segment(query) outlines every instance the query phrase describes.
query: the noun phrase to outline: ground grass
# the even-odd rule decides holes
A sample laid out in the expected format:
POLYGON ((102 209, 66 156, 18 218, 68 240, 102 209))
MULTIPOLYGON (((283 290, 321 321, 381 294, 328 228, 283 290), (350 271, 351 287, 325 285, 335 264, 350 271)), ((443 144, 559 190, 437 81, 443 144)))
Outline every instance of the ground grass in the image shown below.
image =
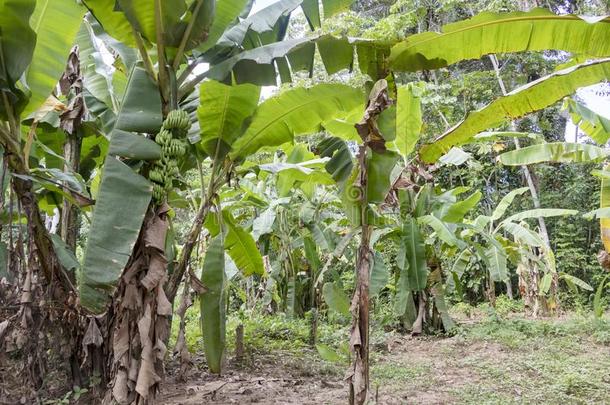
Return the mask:
MULTIPOLYGON (((474 308, 461 305, 453 308, 452 312, 460 326, 452 336, 422 337, 415 338, 397 333, 376 316, 371 331, 371 384, 380 403, 532 404, 599 404, 610 403, 610 323, 607 319, 599 320, 589 315, 572 313, 553 319, 529 319, 522 315, 523 308, 519 302, 501 302, 495 309, 485 306, 474 308)), ((342 378, 348 364, 346 343, 350 324, 347 319, 335 319, 331 324, 322 320, 318 326, 318 343, 326 349, 319 352, 309 347, 310 323, 308 319, 290 319, 283 316, 262 316, 251 313, 230 320, 228 330, 229 358, 233 349, 233 331, 238 322, 244 325, 246 351, 255 370, 261 362, 274 361, 274 367, 304 378, 336 382, 328 389, 330 397, 318 401, 332 403, 332 398, 340 398, 344 390, 342 378)), ((189 345, 195 352, 201 348, 201 334, 191 320, 187 333, 189 345)))

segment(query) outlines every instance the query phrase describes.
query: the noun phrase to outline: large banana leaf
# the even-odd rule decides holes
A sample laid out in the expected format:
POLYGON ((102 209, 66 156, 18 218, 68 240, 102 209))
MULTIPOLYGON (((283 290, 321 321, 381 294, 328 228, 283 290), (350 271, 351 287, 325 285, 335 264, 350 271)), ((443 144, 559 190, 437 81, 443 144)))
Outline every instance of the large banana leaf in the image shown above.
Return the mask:
POLYGON ((325 18, 329 18, 338 13, 349 10, 349 8, 354 1, 355 0, 322 0, 324 15, 325 18))
POLYGON ((539 79, 519 88, 496 100, 479 110, 469 113, 465 119, 439 137, 431 144, 425 145, 419 153, 424 162, 433 163, 453 146, 467 143, 473 139, 475 135, 508 119, 518 118, 535 111, 546 107, 575 92, 578 88, 594 84, 610 77, 610 59, 603 59, 567 68, 539 79))
POLYGON ((397 92, 396 132, 397 136, 395 142, 397 149, 405 159, 413 150, 420 137, 422 125, 421 96, 422 90, 422 86, 415 83, 408 83, 407 86, 399 86, 397 92))
POLYGON ((351 153, 345 141, 336 137, 331 137, 325 139, 317 145, 318 152, 321 157, 327 157, 331 159, 324 165, 327 171, 339 185, 343 185, 345 181, 350 175, 354 166, 351 153))
POLYGON ((201 280, 206 290, 200 296, 200 302, 201 324, 204 350, 208 366, 211 372, 219 374, 221 370, 225 352, 226 330, 226 287, 223 236, 220 234, 213 238, 208 246, 205 256, 202 271, 201 280))
POLYGON ((488 269, 492 280, 497 282, 506 280, 508 276, 507 271, 507 259, 506 252, 502 249, 495 245, 491 245, 486 248, 484 253, 485 263, 488 265, 488 269))
POLYGON ((221 37, 225 31, 240 15, 248 3, 253 2, 250 0, 217 0, 216 2, 215 17, 208 34, 206 41, 201 44, 196 50, 203 53, 213 47, 221 37))
MULTIPOLYGON (((87 92, 91 93, 95 98, 104 103, 106 107, 112 107, 115 99, 112 89, 112 68, 104 62, 100 47, 100 42, 95 40, 91 27, 84 20, 76 36, 75 41, 79 48, 79 56, 81 69, 81 73, 83 77, 83 84, 87 92)), ((92 110, 91 105, 85 101, 90 112, 92 110)), ((97 112, 94 106, 92 113, 96 116, 97 112)))
POLYGON ((237 83, 247 82, 262 85, 277 85, 276 80, 278 73, 283 83, 291 80, 290 73, 305 70, 312 74, 316 44, 327 72, 335 72, 343 68, 351 69, 353 62, 353 50, 348 48, 356 47, 358 54, 359 65, 362 72, 376 78, 377 69, 382 69, 376 65, 381 64, 389 45, 364 39, 348 38, 338 38, 328 35, 320 35, 311 37, 288 39, 267 44, 240 52, 214 65, 203 75, 208 78, 220 81, 226 80, 232 72, 237 83), (289 67, 286 58, 290 61, 289 67))
POLYGON ((324 284, 322 292, 325 301, 329 307, 334 311, 345 316, 349 316, 350 303, 348 298, 346 294, 337 283, 333 282, 328 282, 324 284))
POLYGON ((131 159, 146 160, 156 160, 161 158, 161 148, 157 143, 138 134, 117 129, 112 132, 112 137, 108 153, 112 155, 126 157, 131 159))
POLYGON ((510 205, 517 196, 523 194, 530 189, 527 187, 523 187, 511 191, 505 196, 502 199, 497 205, 492 214, 491 219, 495 221, 499 219, 503 216, 510 205))
POLYGON ((411 36, 393 47, 390 57, 390 63, 393 69, 411 71, 444 67, 465 59, 476 59, 488 54, 527 51, 536 51, 552 49, 599 57, 610 55, 610 43, 606 40, 610 35, 610 17, 582 17, 574 15, 557 15, 545 9, 535 9, 528 12, 498 13, 484 12, 470 19, 446 25, 441 33, 427 32, 411 36))
POLYGON ((38 0, 30 22, 37 35, 37 39, 31 63, 27 71, 26 78, 27 85, 32 93, 24 114, 28 114, 40 107, 51 93, 59 80, 65 68, 70 51, 86 10, 76 0, 38 0))
MULTIPOLYGON (((276 85, 276 73, 272 65, 275 60, 280 60, 290 54, 294 54, 305 47, 313 45, 314 39, 302 38, 295 38, 281 41, 257 47, 253 49, 246 50, 239 53, 211 66, 209 70, 205 74, 208 78, 220 81, 224 81, 233 72, 237 83, 241 83, 248 82, 261 85, 276 85), (272 72, 262 71, 266 74, 252 76, 251 74, 260 72, 266 67, 272 72)), ((303 66, 298 66, 291 60, 292 70, 301 70, 303 66)))
POLYGON ((426 260, 425 247, 424 241, 421 235, 416 219, 409 217, 404 223, 402 229, 399 252, 397 260, 398 267, 401 269, 401 278, 403 273, 407 275, 407 285, 411 291, 420 291, 426 288, 427 283, 428 269, 426 260))
POLYGON ((312 31, 316 29, 321 27, 320 11, 319 6, 319 0, 303 0, 301 6, 303 13, 307 20, 312 31))
POLYGON ((448 208, 447 213, 443 216, 442 220, 448 222, 456 223, 461 222, 466 214, 473 208, 477 205, 480 200, 482 196, 481 191, 476 191, 467 198, 461 201, 456 202, 448 208))
MULTIPOLYGON (((600 209, 602 209, 610 207, 610 178, 606 177, 602 177, 601 181, 600 198, 600 209)), ((600 218, 600 230, 601 238, 605 248, 606 252, 610 252, 610 218, 600 218)), ((604 168, 606 170, 610 169, 608 165, 604 168)))
POLYGON ((106 160, 100 189, 96 203, 84 257, 84 263, 79 282, 81 304, 92 312, 99 313, 103 311, 130 256, 139 234, 146 211, 151 199, 152 189, 152 184, 116 158, 109 156, 106 160))
POLYGON ((435 232, 438 238, 450 246, 455 246, 462 245, 461 241, 457 238, 453 232, 449 229, 445 223, 438 218, 434 216, 429 214, 417 218, 417 221, 421 224, 425 224, 431 227, 435 232))
MULTIPOLYGON (((117 4, 116 0, 83 0, 83 4, 88 8, 91 13, 104 29, 106 33, 115 39, 131 47, 137 47, 133 35, 133 31, 130 23, 122 11, 116 9, 117 4)), ((152 9, 152 1, 151 4, 152 9)))
POLYGON ((296 8, 302 3, 302 0, 279 0, 253 14, 234 26, 226 30, 219 39, 217 45, 229 47, 238 46, 242 44, 249 30, 259 33, 273 30, 279 19, 290 14, 296 8))
POLYGON ((0 56, 3 62, 0 65, 0 88, 13 88, 14 84, 19 80, 31 61, 35 46, 36 40, 36 35, 30 26, 29 21, 36 4, 36 0, 5 0, 0 3, 0 27, 2 28, 0 32, 0 56))
MULTIPOLYGON (((111 36, 91 13, 89 13, 85 16, 85 20, 90 27, 96 38, 103 42, 104 45, 116 55, 120 56, 120 60, 128 70, 131 70, 138 60, 139 56, 137 49, 128 45, 127 43, 124 43, 111 36)), ((129 33, 130 38, 133 36, 129 33)))
POLYGON ((371 297, 376 295, 385 287, 388 282, 389 276, 389 269, 386 265, 384 261, 383 256, 378 252, 374 252, 373 261, 373 265, 371 271, 370 280, 369 293, 371 297))
POLYGON ((605 144, 610 138, 610 119, 599 115, 574 99, 567 99, 564 106, 570 114, 573 123, 575 124, 598 144, 605 144))
POLYGON ((503 228, 508 232, 513 235, 514 239, 519 243, 524 244, 529 246, 540 247, 544 247, 544 242, 540 235, 529 229, 517 223, 508 222, 503 224, 503 228))
MULTIPOLYGON (((166 41, 171 46, 178 46, 179 42, 184 40, 186 51, 195 48, 205 41, 209 39, 208 33, 212 26, 216 17, 216 0, 199 0, 191 3, 188 11, 185 17, 181 19, 182 15, 182 9, 174 7, 175 2, 161 2, 163 14, 171 17, 169 35, 166 34, 166 41), (186 39, 182 37, 187 34, 186 29, 192 18, 196 19, 192 22, 192 27, 186 39)), ((167 28, 168 24, 164 18, 164 24, 167 28)), ((238 7, 242 1, 236 1, 238 7)))
POLYGON ((305 134, 318 131, 322 122, 350 111, 357 106, 363 103, 363 95, 361 91, 344 85, 336 84, 321 84, 308 89, 302 88, 295 88, 284 92, 278 96, 268 99, 260 105, 244 135, 235 141, 230 156, 234 158, 245 158, 265 146, 276 146, 293 140, 294 135, 305 134))
POLYGON ((143 67, 135 66, 130 75, 127 88, 115 126, 114 128, 130 132, 155 133, 160 129, 163 119, 161 101, 158 89, 143 67))
POLYGON ((445 299, 445 290, 443 287, 442 283, 438 282, 431 289, 432 296, 433 296, 436 309, 440 315, 443 327, 446 331, 451 331, 456 327, 455 323, 451 317, 449 313, 449 308, 445 299))
POLYGON ((508 217, 502 223, 514 222, 518 222, 527 219, 531 218, 548 217, 563 216, 570 215, 574 215, 578 214, 578 210, 565 209, 543 208, 537 208, 539 209, 526 210, 508 217))
MULTIPOLYGON (((222 218, 225 235, 224 242, 224 247, 231 258, 244 276, 249 276, 253 274, 263 275, 264 270, 262 257, 251 234, 243 229, 235 220, 228 209, 222 210, 222 218)), ((217 216, 209 215, 205 223, 205 226, 213 237, 219 234, 221 229, 217 216)))
POLYGON ((502 164, 510 166, 519 166, 547 162, 553 162, 564 163, 568 162, 579 163, 583 163, 603 160, 610 154, 609 150, 593 145, 587 144, 560 142, 554 143, 546 143, 533 145, 501 154, 498 159, 502 164))
POLYGON ((244 123, 254 112, 258 103, 260 92, 260 87, 249 84, 230 86, 211 80, 202 83, 199 90, 200 96, 200 102, 197 112, 201 133, 201 147, 212 159, 224 157, 229 151, 233 143, 242 132, 244 123))
POLYGON ((439 158, 439 162, 445 165, 459 166, 463 164, 472 158, 472 154, 466 152, 462 149, 458 147, 452 147, 448 152, 439 158))
MULTIPOLYGON (((138 237, 152 194, 152 184, 110 153, 106 158, 90 231, 84 256, 84 264, 79 285, 81 292, 81 303, 95 313, 103 310, 129 257, 138 237)), ((127 89, 110 143, 110 149, 115 154, 121 156, 130 155, 136 158, 154 158, 159 149, 154 142, 129 131, 146 132, 156 131, 161 125, 161 105, 159 92, 143 68, 136 66, 132 71, 127 89)))
POLYGON ((461 252, 456 259, 452 266, 451 271, 456 274, 458 278, 461 278, 470 263, 471 258, 473 253, 467 249, 461 252))

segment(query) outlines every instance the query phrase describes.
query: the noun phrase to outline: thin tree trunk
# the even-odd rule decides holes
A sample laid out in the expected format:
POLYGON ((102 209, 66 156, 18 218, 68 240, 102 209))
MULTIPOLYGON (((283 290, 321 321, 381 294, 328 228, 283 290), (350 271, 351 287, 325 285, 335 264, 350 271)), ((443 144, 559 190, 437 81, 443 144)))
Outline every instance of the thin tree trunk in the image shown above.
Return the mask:
POLYGON ((368 205, 366 195, 366 190, 368 182, 368 172, 366 162, 366 146, 362 146, 360 150, 360 177, 361 202, 360 206, 361 214, 361 238, 356 265, 356 288, 351 305, 351 310, 353 317, 351 330, 350 345, 353 356, 352 370, 353 374, 350 380, 350 404, 365 404, 368 395, 369 383, 369 277, 371 265, 370 238, 372 229, 367 223, 368 205))
MULTIPOLYGON (((524 174, 532 198, 533 204, 536 209, 541 207, 536 184, 534 180, 533 169, 526 165, 522 165, 521 168, 524 174)), ((504 82, 501 76, 498 61, 495 55, 491 54, 489 57, 492 64, 503 96, 507 96, 507 90, 504 82)), ((550 241, 544 217, 539 217, 537 218, 539 225, 539 231, 547 250, 551 249, 550 241)), ((556 308, 559 308, 559 301, 557 296, 558 288, 558 275, 555 271, 552 275, 551 294, 555 302, 556 308)), ((516 149, 520 149, 520 145, 519 138, 513 138, 515 147, 516 149)), ((510 127, 512 131, 516 130, 515 122, 511 121, 510 127)))
MULTIPOLYGON (((82 97, 82 78, 80 69, 79 50, 78 46, 74 46, 72 50, 67 63, 66 69, 60 81, 60 87, 63 94, 69 96, 71 99, 67 110, 61 114, 60 127, 65 130, 66 137, 66 141, 64 145, 64 156, 65 160, 64 171, 68 173, 77 173, 80 167, 81 149, 82 140, 79 135, 79 131, 82 118, 85 113, 85 106, 82 97)), ((63 239, 72 251, 75 252, 79 229, 79 208, 64 198, 62 210, 60 233, 63 239)), ((69 194, 69 190, 65 187, 65 191, 69 194)))
POLYGON ((182 281, 185 272, 188 266, 193 251, 203 227, 206 218, 211 206, 211 201, 205 201, 199 209, 189 231, 185 242, 182 249, 178 263, 174 269, 167 284, 166 291, 168 300, 173 303, 178 291, 179 286, 182 281))
POLYGON ((368 222, 369 208, 369 202, 367 192, 369 179, 368 172, 367 153, 384 152, 386 149, 378 130, 376 121, 381 112, 393 104, 388 94, 388 83, 384 80, 378 80, 371 91, 366 109, 362 120, 355 125, 357 131, 363 142, 358 153, 358 161, 359 175, 354 185, 359 194, 355 196, 360 212, 360 218, 361 236, 356 265, 356 287, 351 304, 352 322, 350 338, 350 349, 353 357, 353 361, 350 371, 350 404, 362 405, 367 401, 369 392, 369 283, 372 264, 372 254, 370 246, 372 227, 368 222))
MULTIPOLYGON (((66 199, 64 199, 63 204, 61 220, 61 235, 67 246, 75 253, 76 247, 79 231, 79 208, 66 199)), ((67 141, 64 146, 65 168, 65 172, 78 172, 80 164, 81 140, 77 135, 67 134, 67 141)))

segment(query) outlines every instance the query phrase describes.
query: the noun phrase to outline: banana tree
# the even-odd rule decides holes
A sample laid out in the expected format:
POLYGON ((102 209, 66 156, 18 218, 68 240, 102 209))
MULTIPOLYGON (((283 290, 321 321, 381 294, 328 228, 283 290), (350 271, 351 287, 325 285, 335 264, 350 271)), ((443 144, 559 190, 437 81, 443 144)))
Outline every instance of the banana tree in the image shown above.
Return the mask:
MULTIPOLYGON (((18 294, 19 312, 6 320, 10 323, 6 335, 18 342, 16 347, 28 353, 27 367, 32 371, 34 387, 38 388, 42 382, 39 366, 44 363, 45 351, 40 349, 39 339, 46 331, 60 347, 70 345, 73 337, 78 335, 79 323, 74 300, 73 257, 59 236, 52 236, 47 232, 37 199, 40 195, 53 196, 64 195, 75 204, 74 193, 83 192, 83 182, 72 172, 64 173, 62 152, 55 154, 37 137, 44 129, 36 130, 36 124, 45 113, 37 114, 28 124, 22 121, 39 108, 47 111, 67 107, 58 101, 45 102, 65 70, 68 57, 85 8, 71 1, 27 1, 5 1, 0 4, 0 140, 3 154, 2 182, 3 203, 6 189, 12 197, 1 208, 8 214, 9 244, 6 250, 9 254, 9 268, 5 269, 6 261, 1 265, 7 274, 13 274, 18 294), (17 246, 13 234, 13 221, 19 230, 27 230, 28 239, 19 237, 17 246), (47 166, 38 164, 50 155, 55 155, 47 166), (59 305, 38 305, 51 299, 59 305), (49 328, 54 319, 60 319, 59 326, 49 328), (17 250, 22 261, 11 257, 17 250), (41 334, 27 328, 40 328, 41 334), (63 309, 57 314, 58 306, 63 309), (22 220, 26 225, 21 228, 22 220), (73 185, 66 188, 68 182, 73 185)), ((54 124, 42 125, 51 139, 53 132, 60 139, 66 135, 58 128, 59 118, 54 124)), ((74 380, 79 382, 78 358, 70 356, 74 380)))
MULTIPOLYGON (((527 13, 520 12, 503 14, 483 13, 468 20, 444 26, 440 33, 427 32, 411 36, 392 47, 387 66, 394 71, 413 71, 442 68, 463 60, 479 58, 487 54, 558 49, 576 53, 584 53, 598 59, 565 69, 526 85, 496 100, 487 106, 470 114, 460 123, 432 142, 420 147, 418 154, 423 162, 434 163, 454 146, 471 142, 477 134, 509 119, 516 118, 546 107, 575 92, 577 88, 600 82, 608 78, 610 73, 610 61, 604 59, 610 52, 609 47, 597 45, 610 35, 610 18, 584 19, 577 16, 558 16, 540 8, 527 13), (599 38, 595 45, 577 38, 568 32, 571 28, 585 35, 599 38), (481 38, 494 38, 490 41, 481 41, 481 38)), ((366 390, 368 374, 366 368, 359 368, 357 357, 355 370, 360 372, 358 380, 364 382, 356 398, 357 404, 366 401, 366 390)), ((418 137, 419 132, 408 132, 402 127, 397 137, 418 137)), ((367 289, 367 280, 363 277, 357 288, 367 289)), ((367 337, 363 329, 359 336, 367 337)), ((361 295, 367 299, 365 292, 361 295)))
MULTIPOLYGON (((407 187, 397 190, 399 208, 398 219, 398 227, 389 236, 398 238, 399 244, 397 262, 399 270, 396 280, 395 312, 402 320, 404 326, 415 334, 421 334, 425 329, 451 331, 455 325, 448 313, 448 308, 445 299, 445 291, 447 283, 447 272, 443 267, 443 257, 451 256, 466 249, 466 243, 457 235, 458 225, 469 210, 476 206, 480 197, 477 191, 469 197, 459 201, 458 196, 468 189, 464 187, 441 192, 436 190, 424 180, 424 185, 416 185, 404 182, 407 187)), ((432 178, 427 174, 428 181, 432 178)))
MULTIPOLYGON (((224 34, 232 41, 231 48, 241 48, 244 40, 272 33, 259 41, 282 40, 285 30, 272 32, 286 23, 288 13, 301 3, 297 1, 282 1, 242 21, 237 19, 248 3, 220 2, 216 12, 214 1, 181 2, 170 7, 159 2, 136 4, 131 2, 89 1, 84 4, 91 13, 85 28, 120 57, 116 59, 128 73, 128 82, 112 81, 123 94, 121 102, 116 94, 108 96, 91 70, 85 80, 89 86, 85 95, 93 105, 111 143, 103 168, 91 230, 79 279, 80 302, 91 312, 105 311, 110 297, 117 297, 103 326, 91 317, 85 344, 115 354, 109 370, 102 370, 103 381, 109 376, 111 391, 108 395, 118 401, 150 398, 154 393, 162 365, 161 361, 167 334, 165 319, 171 314, 171 307, 163 287, 170 247, 164 244, 171 211, 165 202, 168 192, 181 181, 179 163, 192 164, 194 155, 206 153, 206 146, 211 146, 212 176, 193 235, 197 235, 218 188, 231 167, 220 147, 234 135, 221 126, 205 146, 194 147, 186 139, 192 120, 178 105, 183 100, 188 103, 191 89, 201 78, 182 86, 189 77, 187 63, 193 66, 205 59, 202 48, 228 49, 223 45, 216 46, 224 34), (123 344, 132 341, 136 346, 128 354, 123 344), (137 376, 127 377, 127 370, 138 370, 137 376), (136 48, 141 60, 137 62, 131 47, 136 48), (236 39, 232 34, 241 32, 244 38, 236 39)), ((67 54, 86 9, 70 1, 49 5, 44 1, 3 4, 2 36, 5 61, 12 61, 2 66, 3 111, 3 144, 13 149, 11 156, 20 157, 20 113, 33 111, 50 94, 63 67, 62 56, 67 54), (40 47, 34 45, 35 35, 62 31, 66 36, 51 36, 57 43, 38 41, 40 47), (33 95, 29 98, 23 90, 27 86, 15 84, 33 56, 26 78, 33 95), (29 28, 30 15, 33 11, 36 31, 29 28), (13 34, 22 30, 24 35, 13 34)), ((320 88, 291 95, 293 99, 309 103, 299 105, 297 133, 316 126, 319 120, 329 118, 336 109, 328 108, 341 98, 356 100, 350 91, 320 88), (316 122, 303 124, 302 110, 314 109, 306 116, 316 122)), ((64 270, 51 268, 58 260, 43 227, 38 209, 25 184, 20 192, 28 202, 29 222, 35 231, 39 254, 48 280, 65 276, 64 270)), ((262 117, 250 128, 252 137, 261 137, 267 124, 285 125, 289 115, 271 119, 272 102, 257 111, 262 117)), ((192 242, 185 247, 169 292, 172 299, 190 255, 192 242)), ((27 159, 15 159, 14 170, 25 179, 28 174, 27 159)), ((246 97, 246 103, 259 101, 257 88, 246 97)), ((228 55, 214 56, 215 65, 228 55)), ((339 10, 329 6, 328 15, 339 10)), ((237 152, 231 159, 244 159, 237 152)), ((265 144, 256 139, 256 148, 265 144)), ((315 14, 310 3, 308 13, 315 14)), ((226 246, 230 232, 223 240, 226 246)))
MULTIPOLYGON (((491 215, 480 215, 467 223, 468 227, 461 233, 461 237, 468 242, 471 248, 467 255, 479 261, 489 272, 488 295, 490 300, 494 300, 494 282, 509 282, 509 276, 507 263, 511 260, 518 270, 520 293, 526 301, 526 305, 536 316, 540 307, 546 312, 556 307, 556 297, 551 296, 547 303, 545 296, 549 291, 550 283, 557 273, 553 252, 547 246, 539 233, 529 227, 526 220, 532 218, 545 217, 544 218, 577 214, 576 210, 545 208, 528 210, 506 216, 506 212, 517 196, 522 195, 528 191, 529 187, 523 187, 509 192, 497 205, 491 215), (545 270, 543 275, 538 273, 538 269, 545 270)), ((453 273, 454 279, 458 282, 465 269, 462 262, 466 257, 460 257, 456 262, 456 269, 453 273)))
MULTIPOLYGON (((387 64, 380 60, 383 53, 363 61, 359 60, 361 66, 369 67, 371 60, 379 78, 389 66, 399 70, 415 70, 423 68, 437 68, 462 59, 479 57, 489 52, 559 49, 586 53, 596 56, 605 56, 609 51, 603 47, 591 47, 566 33, 577 30, 586 35, 606 35, 607 20, 588 21, 572 16, 556 16, 537 10, 528 14, 500 16, 486 14, 467 22, 448 27, 445 34, 422 36, 409 39, 395 48, 387 64), (500 41, 491 44, 477 42, 479 46, 463 46, 464 51, 447 59, 436 57, 433 53, 445 49, 443 43, 454 42, 457 35, 466 45, 490 31, 514 40, 500 41), (410 46, 413 42, 420 45, 425 42, 425 46, 410 46), (409 55, 416 55, 412 60, 409 55)), ((164 103, 181 101, 198 82, 206 77, 224 80, 231 73, 240 81, 244 81, 244 75, 253 71, 254 66, 274 66, 282 51, 296 51, 306 48, 311 49, 311 43, 315 41, 319 48, 325 38, 320 38, 266 45, 239 53, 211 66, 208 71, 188 81, 181 81, 179 76, 173 90, 168 87, 164 47, 159 39, 164 35, 157 31, 153 36, 150 23, 147 30, 135 28, 142 38, 136 36, 135 41, 143 56, 143 66, 149 73, 152 69, 148 54, 142 52, 144 39, 154 42, 156 37, 161 69, 158 79, 164 89, 160 92, 164 103)), ((516 94, 509 94, 504 101, 476 116, 486 116, 477 125, 486 128, 509 116, 521 115, 543 107, 572 92, 578 87, 606 78, 608 61, 602 59, 574 67, 544 79, 516 94), (515 110, 504 108, 509 105, 528 105, 515 110)), ((253 132, 244 136, 245 142, 236 141, 228 155, 230 159, 238 159, 255 152, 265 143, 253 132)), ((422 149, 421 157, 429 161, 441 155, 444 148, 470 140, 459 134, 448 134, 427 148, 422 149)), ((358 350, 366 346, 366 320, 368 309, 365 305, 368 273, 361 271, 359 291, 361 309, 358 313, 363 319, 358 350)), ((351 212, 352 219, 361 217, 360 225, 368 231, 368 203, 364 207, 360 204, 352 204, 352 208, 361 208, 351 212)), ((354 391, 359 403, 365 401, 368 384, 365 377, 354 391)), ((359 268, 365 268, 368 256, 364 249, 368 249, 367 232, 363 232, 361 238, 365 241, 359 268)), ((277 145, 291 139, 291 134, 269 137, 269 144, 277 145)), ((180 65, 183 54, 179 45, 177 55, 169 64, 173 67, 180 65)), ((347 56, 340 61, 353 61, 353 52, 344 45, 341 54, 347 56)), ((368 374, 365 367, 360 367, 356 361, 356 371, 363 376, 368 374)), ((127 20, 133 24, 133 13, 126 7, 127 20)), ((364 188, 360 182, 356 187, 345 187, 349 192, 364 188)), ((333 42, 335 52, 346 41, 333 42)), ((293 59, 289 65, 299 67, 298 59, 293 59)), ((474 124, 468 128, 468 132, 478 132, 474 124)), ((100 18, 113 14, 97 12, 100 18)), ((458 127, 465 131, 468 121, 458 127)), ((365 50, 366 43, 355 43, 365 50)), ((163 10, 158 5, 157 16, 163 10)), ((362 160, 367 153, 361 153, 362 160)), ((361 352, 360 361, 365 358, 361 352)))

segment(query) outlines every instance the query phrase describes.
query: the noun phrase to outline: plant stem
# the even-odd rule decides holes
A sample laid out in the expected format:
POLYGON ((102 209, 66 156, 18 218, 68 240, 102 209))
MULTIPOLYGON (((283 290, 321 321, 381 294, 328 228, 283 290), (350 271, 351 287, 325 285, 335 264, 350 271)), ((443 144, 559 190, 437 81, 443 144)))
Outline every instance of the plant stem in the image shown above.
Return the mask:
POLYGON ((366 160, 367 144, 360 146, 359 161, 360 173, 359 177, 361 236, 356 265, 356 288, 351 305, 353 317, 350 345, 354 359, 352 367, 353 376, 350 381, 350 404, 364 404, 368 395, 369 381, 369 278, 371 263, 370 241, 371 233, 371 227, 368 223, 368 199, 367 195, 368 179, 368 169, 366 160))
POLYGON ((154 6, 155 10, 156 39, 157 43, 157 51, 159 79, 159 88, 163 99, 166 103, 169 98, 169 80, 167 68, 167 63, 165 54, 164 39, 163 40, 164 30, 162 18, 161 0, 155 0, 154 6))
POLYGON ((138 32, 132 27, 132 33, 136 43, 139 52, 142 58, 145 70, 146 70, 153 81, 157 83, 157 77, 153 67, 152 62, 144 45, 142 38, 138 32))
POLYGON ((198 2, 194 9, 190 20, 186 28, 181 40, 180 44, 173 62, 173 67, 174 71, 178 71, 180 64, 182 58, 186 47, 187 42, 189 38, 198 15, 202 7, 204 0, 198 0, 198 2))

